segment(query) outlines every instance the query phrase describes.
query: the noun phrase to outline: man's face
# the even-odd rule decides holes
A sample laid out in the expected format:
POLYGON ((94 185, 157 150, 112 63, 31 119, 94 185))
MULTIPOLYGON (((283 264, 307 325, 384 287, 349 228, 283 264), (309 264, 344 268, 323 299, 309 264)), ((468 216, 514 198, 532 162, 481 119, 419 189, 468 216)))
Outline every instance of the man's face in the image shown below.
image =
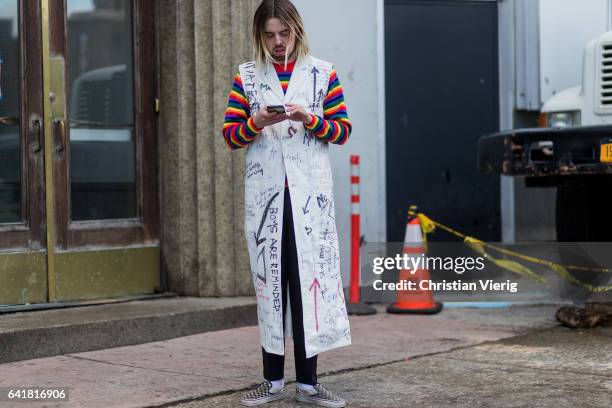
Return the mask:
POLYGON ((291 52, 292 46, 290 42, 290 29, 277 18, 272 18, 266 21, 264 29, 264 39, 266 47, 275 60, 282 61, 285 59, 285 55, 287 51, 291 52))

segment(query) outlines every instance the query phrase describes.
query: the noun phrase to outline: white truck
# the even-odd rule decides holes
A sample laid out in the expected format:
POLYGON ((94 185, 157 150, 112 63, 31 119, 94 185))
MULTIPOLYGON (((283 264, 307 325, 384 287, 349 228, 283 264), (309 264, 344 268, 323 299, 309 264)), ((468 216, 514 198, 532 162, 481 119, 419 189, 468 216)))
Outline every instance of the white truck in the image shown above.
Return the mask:
MULTIPOLYGON (((556 187, 556 227, 557 241, 578 243, 597 242, 612 242, 612 217, 608 215, 612 202, 612 31, 589 41, 585 48, 583 66, 582 85, 558 92, 545 101, 541 109, 538 128, 530 128, 508 131, 482 137, 479 141, 479 163, 481 172, 514 176, 524 176, 527 187, 556 187)), ((598 263, 597 246, 586 244, 559 244, 559 255, 562 263, 605 267, 611 266, 598 263)), ((577 272, 569 270, 576 278, 594 285, 608 284, 608 274, 593 272, 577 272)), ((565 294, 574 300, 591 300, 592 293, 569 282, 564 282, 565 294)), ((558 318, 568 324, 584 312, 576 312, 572 315, 558 318)))
POLYGON ((526 185, 530 187, 557 186, 556 213, 557 240, 563 242, 577 242, 612 241, 612 217, 607 216, 607 211, 612 202, 612 30, 588 42, 584 52, 582 85, 560 91, 545 101, 541 110, 538 128, 519 129, 481 137, 479 144, 479 163, 481 172, 525 177, 526 185))
POLYGON ((612 124, 612 30, 588 42, 584 52, 582 79, 582 85, 561 91, 549 98, 544 104, 541 110, 541 123, 544 127, 559 128, 612 124))

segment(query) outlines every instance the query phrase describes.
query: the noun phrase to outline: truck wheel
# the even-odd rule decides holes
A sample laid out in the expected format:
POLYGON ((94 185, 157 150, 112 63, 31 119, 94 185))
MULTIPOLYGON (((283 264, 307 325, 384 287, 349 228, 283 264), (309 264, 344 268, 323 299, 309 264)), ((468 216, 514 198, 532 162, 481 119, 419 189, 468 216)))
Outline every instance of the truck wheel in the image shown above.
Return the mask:
MULTIPOLYGON (((560 260, 564 264, 597 267, 612 267, 612 262, 601 262, 602 258, 609 259, 608 254, 601 254, 603 248, 587 243, 598 242, 612 242, 612 217, 607 215, 612 197, 612 176, 604 175, 591 175, 584 178, 560 185, 557 190, 556 209, 556 219, 557 241, 561 243, 570 242, 578 244, 559 244, 560 260)), ((594 285, 602 285, 608 281, 610 274, 603 273, 568 270, 568 272, 581 281, 594 285)), ((592 293, 586 289, 566 281, 561 286, 565 291, 564 295, 576 300, 583 301, 589 299, 592 293)))

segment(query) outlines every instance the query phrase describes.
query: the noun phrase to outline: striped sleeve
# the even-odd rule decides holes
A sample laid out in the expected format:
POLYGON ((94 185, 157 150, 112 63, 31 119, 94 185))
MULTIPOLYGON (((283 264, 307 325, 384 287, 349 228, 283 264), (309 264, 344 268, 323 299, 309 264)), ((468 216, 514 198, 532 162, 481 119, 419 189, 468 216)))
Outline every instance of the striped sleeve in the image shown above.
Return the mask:
POLYGON ((313 118, 310 124, 305 125, 307 129, 311 130, 316 137, 323 141, 341 145, 345 143, 349 138, 352 128, 348 115, 344 99, 343 90, 341 85, 338 79, 336 71, 332 69, 330 76, 327 94, 324 100, 323 109, 324 107, 324 118, 312 114, 313 118))
POLYGON ((257 128, 252 117, 250 117, 250 107, 245 93, 239 72, 235 77, 231 89, 225 114, 225 118, 223 128, 223 136, 229 148, 233 150, 248 146, 263 129, 257 128))

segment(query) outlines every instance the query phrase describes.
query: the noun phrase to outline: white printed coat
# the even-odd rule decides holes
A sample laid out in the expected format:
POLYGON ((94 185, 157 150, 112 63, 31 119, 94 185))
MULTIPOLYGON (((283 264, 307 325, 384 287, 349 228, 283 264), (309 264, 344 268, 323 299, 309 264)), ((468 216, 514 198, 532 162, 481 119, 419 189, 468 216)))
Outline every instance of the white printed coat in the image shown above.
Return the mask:
MULTIPOLYGON (((336 227, 332 175, 327 143, 319 140, 300 122, 286 120, 263 130, 247 148, 245 184, 245 230, 252 274, 258 305, 258 318, 261 344, 267 352, 284 356, 284 336, 291 337, 290 299, 288 294, 285 330, 283 334, 281 282, 281 257, 284 184, 286 173, 291 198, 302 298, 306 354, 308 358, 327 350, 350 344, 351 337, 340 272, 338 236, 336 227)), ((259 68, 254 61, 240 65, 239 70, 252 116, 263 106, 294 104, 302 105, 310 112, 323 118, 323 101, 327 92, 332 65, 327 62, 309 56, 297 59, 285 96, 273 65, 269 63, 259 68)))

